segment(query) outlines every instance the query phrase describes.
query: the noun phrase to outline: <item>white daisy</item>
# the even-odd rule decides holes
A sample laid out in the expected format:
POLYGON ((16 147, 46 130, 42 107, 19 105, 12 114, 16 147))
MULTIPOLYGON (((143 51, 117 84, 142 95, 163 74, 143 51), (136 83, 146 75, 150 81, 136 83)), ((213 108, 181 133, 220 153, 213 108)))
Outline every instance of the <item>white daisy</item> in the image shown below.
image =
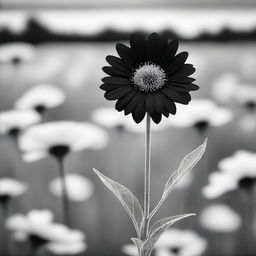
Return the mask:
POLYGON ((29 62, 35 59, 36 53, 35 48, 31 45, 24 43, 10 43, 0 47, 0 62, 7 63, 19 64, 23 62, 29 62))
POLYGON ((40 113, 44 112, 45 110, 56 107, 60 105, 66 100, 66 96, 63 90, 58 87, 55 86, 50 84, 42 84, 35 86, 30 89, 23 94, 17 101, 14 106, 18 109, 32 109, 36 110, 40 113))
MULTIPOLYGON (((93 193, 93 183, 88 179, 80 175, 74 174, 67 174, 65 177, 65 181, 68 197, 70 200, 77 201, 83 201, 89 199, 93 193)), ((56 196, 61 197, 63 193, 63 191, 62 182, 60 178, 57 178, 52 181, 51 182, 49 186, 50 191, 56 196)))
POLYGON ((219 102, 226 104, 232 103, 235 92, 235 91, 239 84, 239 78, 237 74, 233 73, 224 73, 224 74, 214 81, 212 88, 212 93, 214 98, 219 102))
POLYGON ((202 191, 204 196, 209 199, 219 197, 227 192, 240 188, 238 187, 249 189, 255 184, 256 180, 256 153, 248 152, 250 151, 238 150, 233 156, 225 158, 219 162, 218 167, 220 171, 211 173, 209 177, 209 184, 204 187, 202 191))
POLYGON ((233 117, 233 113, 229 110, 225 108, 219 107, 212 101, 207 99, 194 99, 188 107, 181 105, 178 106, 177 113, 174 118, 169 119, 170 125, 176 127, 195 127, 201 130, 211 126, 215 127, 224 125, 231 121, 233 117))
POLYGON ((47 155, 51 155, 59 158, 64 156, 70 152, 80 151, 86 149, 92 149, 99 150, 106 146, 108 139, 107 133, 102 129, 92 124, 85 122, 59 121, 55 122, 51 122, 34 126, 26 130, 19 139, 19 144, 20 148, 24 153, 23 157, 25 161, 35 161, 43 158, 47 156, 47 155))
POLYGON ((199 256, 203 254, 207 247, 207 241, 203 238, 197 235, 195 232, 188 230, 171 229, 167 231, 160 237, 160 238, 156 244, 155 251, 155 255, 158 256, 199 256))
POLYGON ((0 112, 0 134, 8 134, 16 136, 22 130, 27 128, 32 125, 39 123, 41 120, 41 116, 36 112, 32 110, 8 110, 10 111, 6 111, 0 112))
MULTIPOLYGON (((144 133, 145 131, 145 118, 141 123, 137 124, 136 124, 131 116, 125 116, 121 113, 112 108, 106 107, 102 107, 95 110, 92 115, 92 120, 97 123, 107 128, 125 129, 131 132, 138 133, 144 133)), ((154 131, 160 131, 165 129, 169 126, 168 125, 167 119, 163 119, 161 123, 158 124, 152 123, 151 130, 154 131)))
POLYGON ((224 233, 233 232, 240 228, 241 224, 241 219, 240 215, 236 213, 236 212, 226 205, 222 204, 217 204, 206 207, 199 216, 199 220, 202 226, 210 231, 224 233))
POLYGON ((3 199, 6 199, 16 197, 22 194, 27 190, 27 186, 23 183, 17 180, 16 180, 9 178, 1 178, 0 181, 0 202, 2 198, 3 199))
POLYGON ((7 228, 20 236, 22 234, 33 242, 37 241, 36 242, 40 241, 40 246, 44 245, 48 250, 56 254, 73 254, 82 252, 86 250, 85 235, 81 231, 75 230, 70 229, 64 225, 53 222, 53 216, 51 212, 47 210, 31 210, 27 215, 17 214, 9 218, 6 223, 7 228))

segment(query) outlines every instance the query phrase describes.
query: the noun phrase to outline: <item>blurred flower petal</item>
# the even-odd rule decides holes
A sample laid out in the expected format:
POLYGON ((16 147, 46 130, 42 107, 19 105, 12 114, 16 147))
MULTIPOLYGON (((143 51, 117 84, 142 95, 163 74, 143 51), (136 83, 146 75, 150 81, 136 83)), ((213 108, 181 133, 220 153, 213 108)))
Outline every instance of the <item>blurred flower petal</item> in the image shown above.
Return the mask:
POLYGON ((28 62, 34 60, 36 53, 36 52, 33 46, 25 43, 10 43, 0 47, 0 62, 13 62, 17 61, 24 62, 28 62))
POLYGON ((225 108, 218 107, 213 101, 206 99, 195 99, 190 103, 189 107, 185 107, 181 105, 177 108, 177 113, 175 117, 170 119, 169 120, 170 125, 176 127, 197 127, 197 125, 204 124, 207 126, 221 126, 226 124, 233 119, 233 113, 229 110, 225 108))
MULTIPOLYGON (((82 176, 75 174, 67 174, 65 177, 65 181, 67 189, 68 196, 70 200, 77 201, 83 201, 89 199, 93 193, 93 183, 88 179, 82 176)), ((62 195, 62 183, 60 178, 57 178, 52 181, 51 182, 49 186, 50 191, 56 196, 61 197, 62 195)))
POLYGON ((87 247, 86 243, 81 241, 82 242, 68 243, 48 243, 47 245, 47 249, 51 252, 57 255, 73 255, 78 254, 84 252, 87 248, 87 247))
POLYGON ((232 156, 226 158, 220 161, 218 165, 220 171, 211 173, 209 177, 209 184, 203 188, 202 192, 205 197, 210 199, 218 197, 226 193, 226 192, 234 190, 240 187, 247 189, 254 185, 256 182, 256 168, 255 170, 256 162, 256 153, 248 152, 250 151, 239 150, 232 156))
POLYGON ((241 225, 241 217, 233 210, 229 207, 225 205, 221 204, 217 204, 215 205, 211 205, 204 209, 200 215, 199 219, 202 226, 207 229, 214 232, 233 232, 237 230, 241 225))
POLYGON ((14 197, 18 196, 22 194, 28 189, 26 184, 20 182, 20 181, 9 178, 0 178, 0 201, 2 196, 13 197, 14 197))
POLYGON ((20 97, 15 104, 15 107, 19 109, 33 109, 38 110, 38 108, 40 108, 47 109, 56 107, 60 105, 65 101, 66 97, 66 96, 63 90, 53 85, 49 84, 41 84, 31 88, 20 97))
POLYGON ((156 256, 162 255, 177 256, 177 255, 182 256, 198 256, 203 254, 207 247, 207 241, 203 238, 197 235, 195 232, 188 230, 171 229, 167 231, 160 237, 160 238, 156 244, 156 250, 155 248, 156 256))
POLYGON ((125 254, 131 256, 138 256, 138 251, 135 245, 131 244, 127 244, 127 245, 122 246, 121 251, 125 254))
POLYGON ((41 116, 36 112, 32 110, 8 110, 10 111, 6 111, 0 112, 0 133, 3 134, 11 134, 14 132, 19 132, 24 129, 41 121, 41 116))
POLYGON ((107 145, 108 141, 108 136, 106 132, 102 129, 92 124, 84 122, 59 121, 57 122, 51 122, 35 126, 28 129, 23 134, 19 139, 19 145, 21 149, 24 153, 24 160, 32 161, 42 157, 50 154, 50 150, 53 148, 57 149, 65 147, 67 153, 71 152, 78 151, 85 149, 92 149, 99 150, 103 148, 107 145))

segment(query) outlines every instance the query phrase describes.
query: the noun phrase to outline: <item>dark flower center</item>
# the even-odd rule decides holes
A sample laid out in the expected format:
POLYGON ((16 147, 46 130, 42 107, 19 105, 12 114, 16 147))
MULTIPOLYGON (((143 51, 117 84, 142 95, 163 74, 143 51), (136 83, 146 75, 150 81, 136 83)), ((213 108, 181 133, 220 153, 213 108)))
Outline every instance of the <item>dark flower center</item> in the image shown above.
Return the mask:
POLYGON ((180 253, 181 249, 181 248, 177 246, 175 247, 171 247, 170 250, 171 253, 177 255, 180 253))
POLYGON ((43 114, 45 112, 46 108, 45 106, 41 105, 37 105, 33 108, 40 114, 43 114))
POLYGON ((245 108, 250 111, 255 111, 256 109, 256 102, 250 101, 249 101, 245 103, 245 108))
POLYGON ((32 246, 37 249, 38 248, 46 244, 47 242, 47 240, 42 238, 37 235, 32 234, 32 235, 29 236, 32 246))
POLYGON ((20 59, 17 55, 16 57, 13 57, 12 60, 11 60, 14 65, 18 65, 22 62, 21 57, 20 59))
POLYGON ((6 205, 9 201, 11 197, 11 196, 7 194, 4 194, 0 195, 0 203, 3 203, 1 204, 6 205))
POLYGON ((135 88, 143 92, 151 92, 156 91, 163 87, 165 83, 166 79, 166 75, 164 70, 160 67, 154 64, 146 63, 145 64, 139 67, 134 73, 132 80, 135 85, 135 88))
POLYGON ((20 129, 16 127, 14 127, 8 131, 8 134, 13 137, 16 138, 18 135, 20 131, 20 129))
POLYGON ((249 190, 253 188, 253 187, 256 183, 256 178, 249 177, 246 177, 242 178, 239 182, 239 186, 243 189, 249 190))
POLYGON ((49 153, 53 156, 60 159, 65 157, 70 151, 70 150, 69 146, 65 145, 55 145, 57 146, 53 146, 49 149, 49 153))
POLYGON ((208 127, 209 125, 209 123, 207 121, 203 120, 201 121, 199 121, 194 124, 194 127, 201 132, 205 131, 208 127))

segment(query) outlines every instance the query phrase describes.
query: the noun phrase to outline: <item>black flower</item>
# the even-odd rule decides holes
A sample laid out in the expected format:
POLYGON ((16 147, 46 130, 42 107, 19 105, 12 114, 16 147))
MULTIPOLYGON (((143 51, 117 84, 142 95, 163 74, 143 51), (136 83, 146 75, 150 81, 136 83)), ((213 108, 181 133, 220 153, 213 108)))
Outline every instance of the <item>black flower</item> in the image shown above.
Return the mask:
POLYGON ((191 99, 189 92, 194 91, 200 88, 196 85, 192 83, 196 80, 188 76, 190 76, 196 71, 192 64, 185 64, 188 56, 188 52, 182 52, 176 54, 178 47, 178 41, 174 40, 169 43, 166 38, 155 33, 151 34, 147 40, 143 34, 136 33, 130 37, 130 48, 119 42, 116 47, 119 57, 111 56, 107 56, 106 59, 110 66, 103 67, 103 71, 109 75, 109 76, 102 79, 103 83, 100 88, 105 91, 105 98, 109 100, 117 100, 115 108, 119 111, 124 111, 125 115, 132 114, 133 118, 136 123, 140 123, 147 112, 156 124, 161 121, 162 114, 167 117, 171 114, 175 115, 176 111, 175 103, 188 104, 191 99))

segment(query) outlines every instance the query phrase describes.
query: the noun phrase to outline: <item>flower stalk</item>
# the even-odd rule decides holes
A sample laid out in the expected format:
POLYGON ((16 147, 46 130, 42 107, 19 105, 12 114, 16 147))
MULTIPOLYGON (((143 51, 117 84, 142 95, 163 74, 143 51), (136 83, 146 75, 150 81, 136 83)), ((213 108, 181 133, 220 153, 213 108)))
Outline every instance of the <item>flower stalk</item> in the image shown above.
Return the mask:
POLYGON ((59 172, 61 182, 62 192, 62 206, 63 220, 64 224, 70 227, 71 223, 70 214, 70 209, 68 195, 67 187, 65 179, 64 159, 65 158, 58 158, 59 172))
POLYGON ((142 240, 143 239, 147 238, 149 222, 150 218, 149 219, 150 213, 150 165, 151 145, 151 120, 149 115, 147 112, 146 120, 146 124, 145 143, 145 164, 144 183, 144 219, 143 228, 141 236, 142 240))

